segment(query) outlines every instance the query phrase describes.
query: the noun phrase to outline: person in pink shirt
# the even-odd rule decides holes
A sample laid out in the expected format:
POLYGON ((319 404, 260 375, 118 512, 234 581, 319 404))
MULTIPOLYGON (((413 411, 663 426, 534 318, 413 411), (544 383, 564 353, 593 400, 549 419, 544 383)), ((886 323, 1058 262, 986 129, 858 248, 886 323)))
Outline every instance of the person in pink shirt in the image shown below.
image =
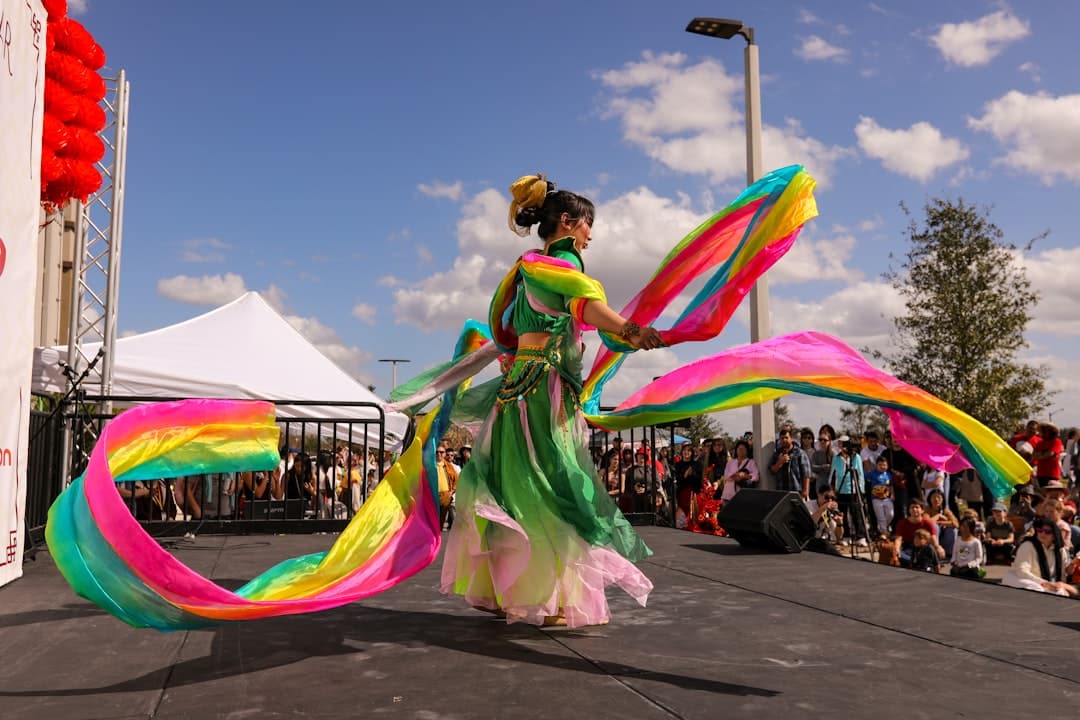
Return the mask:
POLYGON ((725 503, 735 496, 739 489, 746 487, 755 487, 759 481, 759 470, 754 461, 750 456, 750 444, 745 440, 740 440, 735 444, 734 456, 728 460, 723 473, 724 482, 721 499, 725 503))

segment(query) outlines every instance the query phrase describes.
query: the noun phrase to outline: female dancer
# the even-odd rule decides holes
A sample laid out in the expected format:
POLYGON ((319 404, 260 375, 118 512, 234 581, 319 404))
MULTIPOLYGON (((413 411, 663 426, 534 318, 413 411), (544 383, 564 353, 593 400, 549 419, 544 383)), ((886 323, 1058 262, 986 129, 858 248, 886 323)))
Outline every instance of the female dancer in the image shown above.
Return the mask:
MULTIPOLYGON (((513 364, 501 379, 493 406, 476 438, 472 459, 460 475, 457 492, 457 519, 448 538, 442 576, 442 591, 462 595, 475 607, 505 615, 508 622, 580 626, 606 623, 610 618, 604 587, 616 583, 643 605, 652 585, 633 563, 651 554, 598 478, 589 453, 586 428, 579 403, 582 360, 579 321, 616 336, 638 349, 653 349, 663 345, 658 331, 625 320, 601 300, 559 294, 523 270, 515 276, 516 298, 507 314, 517 343, 513 364)), ((523 237, 534 224, 544 245, 529 262, 571 278, 573 287, 600 287, 584 274, 583 251, 589 246, 595 210, 592 202, 576 193, 559 190, 540 175, 521 178, 511 188, 510 228, 523 237)))

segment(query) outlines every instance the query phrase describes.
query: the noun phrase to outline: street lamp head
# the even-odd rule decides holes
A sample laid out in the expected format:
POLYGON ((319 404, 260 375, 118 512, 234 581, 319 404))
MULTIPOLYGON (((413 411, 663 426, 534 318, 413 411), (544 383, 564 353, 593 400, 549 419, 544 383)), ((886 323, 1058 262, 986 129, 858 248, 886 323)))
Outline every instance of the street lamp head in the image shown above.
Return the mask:
POLYGON ((754 44, 754 37, 753 28, 747 26, 740 20, 717 18, 694 18, 686 28, 687 32, 725 39, 729 39, 737 35, 741 35, 747 40, 748 44, 754 44))

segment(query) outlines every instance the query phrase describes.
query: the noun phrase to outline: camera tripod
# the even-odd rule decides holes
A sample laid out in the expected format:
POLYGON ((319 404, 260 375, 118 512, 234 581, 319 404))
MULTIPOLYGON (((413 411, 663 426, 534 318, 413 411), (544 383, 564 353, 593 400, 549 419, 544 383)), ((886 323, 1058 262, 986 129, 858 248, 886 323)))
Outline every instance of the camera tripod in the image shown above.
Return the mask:
POLYGON ((862 461, 855 455, 849 455, 845 463, 844 473, 837 487, 842 486, 845 481, 850 482, 851 494, 846 519, 851 529, 851 534, 849 548, 850 557, 857 558, 856 542, 860 529, 867 542, 871 561, 875 561, 875 555, 877 551, 876 544, 870 540, 868 507, 864 490, 857 481, 857 476, 851 463, 862 461))

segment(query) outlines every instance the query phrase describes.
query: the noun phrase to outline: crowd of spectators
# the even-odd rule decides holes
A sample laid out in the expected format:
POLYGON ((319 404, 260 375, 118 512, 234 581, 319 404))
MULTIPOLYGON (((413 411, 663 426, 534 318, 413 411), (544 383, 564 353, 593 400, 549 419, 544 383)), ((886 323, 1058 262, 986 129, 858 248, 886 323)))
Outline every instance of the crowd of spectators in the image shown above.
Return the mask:
MULTIPOLYGON (((1080 574, 1080 528, 1077 524, 1077 477, 1080 466, 1079 432, 1071 430, 1065 443, 1054 425, 1032 421, 1011 439, 1014 448, 1032 464, 1031 477, 1007 498, 995 498, 973 470, 951 475, 933 467, 918 464, 886 432, 880 444, 876 433, 868 432, 861 438, 839 437, 834 445, 832 471, 825 481, 816 475, 816 498, 806 500, 820 539, 839 549, 854 543, 867 548, 874 542, 882 560, 916 570, 943 572, 962 578, 984 578, 987 564, 1009 565, 1001 581, 1006 585, 1076 597, 1080 574)), ((782 429, 779 452, 786 452, 782 429)), ((790 480, 786 488, 801 490, 790 480)), ((827 433, 819 433, 819 442, 825 441, 827 433)))

